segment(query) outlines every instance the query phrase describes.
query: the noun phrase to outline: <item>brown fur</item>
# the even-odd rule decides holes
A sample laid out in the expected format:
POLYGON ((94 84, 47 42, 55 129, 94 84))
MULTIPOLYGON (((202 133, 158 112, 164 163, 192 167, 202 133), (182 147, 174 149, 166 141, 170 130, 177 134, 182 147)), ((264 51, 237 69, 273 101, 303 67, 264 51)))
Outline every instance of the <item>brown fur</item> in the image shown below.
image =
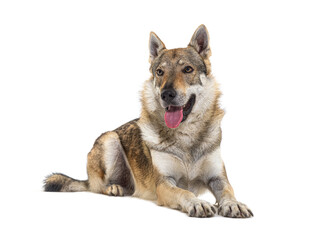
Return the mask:
POLYGON ((233 190, 228 180, 225 168, 220 156, 220 146, 222 135, 220 124, 224 114, 219 104, 221 93, 217 84, 211 74, 209 57, 211 55, 208 32, 203 24, 195 32, 188 46, 189 47, 167 50, 164 44, 154 33, 150 33, 150 70, 152 74, 151 78, 145 82, 141 97, 142 109, 140 118, 127 123, 112 131, 102 134, 95 142, 88 156, 87 171, 89 180, 81 181, 73 179, 61 174, 53 174, 45 179, 45 191, 89 191, 114 196, 134 196, 142 198, 156 200, 158 204, 183 211, 194 217, 213 217, 216 211, 213 205, 197 198, 198 194, 206 189, 211 190, 219 204, 219 214, 230 217, 249 217, 253 214, 245 205, 236 201, 233 190), (174 100, 176 106, 184 106, 193 95, 196 99, 191 111, 185 120, 175 129, 168 128, 164 121, 165 108, 164 103, 160 96, 162 90, 173 88, 177 93, 174 100), (193 71, 185 73, 185 67, 191 67, 193 71), (161 75, 156 74, 156 70, 164 71, 161 75))

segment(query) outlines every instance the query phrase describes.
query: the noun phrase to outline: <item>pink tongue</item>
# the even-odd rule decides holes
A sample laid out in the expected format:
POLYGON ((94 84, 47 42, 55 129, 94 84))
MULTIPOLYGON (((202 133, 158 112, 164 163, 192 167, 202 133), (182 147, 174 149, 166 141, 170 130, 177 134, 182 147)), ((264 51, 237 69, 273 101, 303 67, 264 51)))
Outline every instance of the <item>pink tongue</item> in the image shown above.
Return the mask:
POLYGON ((182 107, 178 107, 170 106, 170 108, 169 110, 165 112, 165 117, 164 115, 166 125, 170 128, 174 128, 178 127, 181 122, 183 118, 183 109, 182 107))

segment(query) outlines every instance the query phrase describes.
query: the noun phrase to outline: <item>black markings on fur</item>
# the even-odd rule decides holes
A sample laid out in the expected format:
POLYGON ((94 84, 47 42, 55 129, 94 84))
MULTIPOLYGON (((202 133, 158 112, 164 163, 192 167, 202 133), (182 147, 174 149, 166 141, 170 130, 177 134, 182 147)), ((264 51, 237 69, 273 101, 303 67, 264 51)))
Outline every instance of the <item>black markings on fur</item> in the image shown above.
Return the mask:
POLYGON ((242 210, 241 209, 239 205, 240 204, 237 204, 239 211, 238 213, 237 211, 237 216, 241 215, 242 217, 243 215, 242 210))
POLYGON ((175 59, 177 55, 177 51, 174 49, 172 53, 172 58, 175 59))
MULTIPOLYGON (((128 126, 132 124, 132 122, 136 122, 138 119, 129 122, 121 126, 114 131, 118 134, 119 140, 115 145, 115 149, 106 149, 107 152, 112 151, 117 152, 114 160, 114 165, 112 169, 106 169, 106 166, 104 160, 100 160, 99 163, 104 175, 101 179, 105 181, 105 174, 108 170, 109 174, 109 178, 106 181, 106 187, 113 185, 120 185, 123 189, 123 194, 126 196, 132 195, 135 191, 134 182, 130 168, 129 164, 126 159, 124 155, 125 151, 124 147, 121 141, 124 133, 128 126)), ((105 137, 103 136, 110 133, 106 132, 101 135, 96 141, 95 144, 101 150, 98 152, 103 152, 106 150, 102 146, 104 141, 100 139, 105 137)), ((101 156, 98 158, 102 159, 105 157, 101 156)))
POLYGON ((53 182, 54 183, 48 182, 50 183, 45 183, 44 187, 44 191, 49 192, 60 192, 60 189, 61 191, 63 185, 61 183, 53 182))
POLYGON ((221 214, 222 212, 222 206, 220 206, 218 210, 218 214, 221 214))
POLYGON ((231 206, 229 206, 229 210, 227 214, 227 216, 234 216, 232 214, 232 210, 231 206))
POLYGON ((194 206, 193 209, 190 210, 189 215, 190 216, 195 216, 196 212, 196 208, 194 206))
POLYGON ((201 205, 203 209, 203 212, 201 213, 201 217, 206 217, 208 215, 209 211, 209 210, 205 208, 205 207, 202 203, 201 205))
POLYGON ((115 164, 113 170, 112 169, 113 172, 108 180, 108 185, 113 185, 111 184, 120 185, 123 189, 124 196, 125 195, 132 195, 134 192, 134 181, 130 172, 129 168, 126 163, 126 160, 123 155, 123 152, 120 152, 117 159, 115 159, 115 164))
POLYGON ((248 210, 248 211, 252 217, 254 216, 253 212, 249 209, 248 210))
POLYGON ((78 183, 87 189, 88 189, 88 181, 82 181, 74 179, 66 175, 59 173, 53 173, 45 178, 44 183, 44 187, 43 185, 44 191, 51 192, 59 192, 63 191, 67 192, 70 191, 74 191, 76 190, 71 190, 68 188, 70 184, 77 182, 78 183))
POLYGON ((137 119, 123 125, 115 130, 115 131, 119 136, 121 143, 128 160, 130 166, 135 166, 133 167, 141 172, 134 178, 139 178, 141 183, 145 186, 145 182, 148 180, 147 176, 151 176, 153 168, 150 151, 143 141, 141 135, 141 131, 139 127, 136 123, 137 119))
POLYGON ((216 213, 216 211, 214 206, 211 206, 211 210, 212 210, 215 215, 216 213))
POLYGON ((199 75, 197 81, 200 86, 203 86, 202 82, 200 78, 200 77, 199 75))
POLYGON ((153 57, 156 57, 157 55, 157 50, 159 47, 158 43, 153 40, 151 42, 150 48, 150 52, 153 57))
POLYGON ((46 177, 44 181, 44 187, 43 185, 44 191, 51 192, 60 192, 65 182, 63 181, 52 181, 51 178, 52 177, 56 175, 61 175, 59 176, 67 177, 66 175, 58 173, 52 173, 52 174, 46 177))

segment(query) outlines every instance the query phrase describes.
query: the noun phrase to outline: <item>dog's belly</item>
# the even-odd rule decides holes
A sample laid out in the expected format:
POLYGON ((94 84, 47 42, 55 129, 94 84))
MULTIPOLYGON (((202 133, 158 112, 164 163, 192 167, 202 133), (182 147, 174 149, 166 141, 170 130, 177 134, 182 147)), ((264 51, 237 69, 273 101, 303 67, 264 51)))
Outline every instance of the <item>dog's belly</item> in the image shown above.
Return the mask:
POLYGON ((221 170, 221 165, 217 163, 222 161, 221 159, 216 157, 218 152, 216 151, 196 161, 192 161, 188 159, 182 159, 172 154, 155 150, 151 150, 152 161, 155 168, 165 177, 172 178, 177 186, 190 191, 197 195, 201 194, 203 192, 207 189, 207 184, 209 180, 213 175, 216 171, 221 170))

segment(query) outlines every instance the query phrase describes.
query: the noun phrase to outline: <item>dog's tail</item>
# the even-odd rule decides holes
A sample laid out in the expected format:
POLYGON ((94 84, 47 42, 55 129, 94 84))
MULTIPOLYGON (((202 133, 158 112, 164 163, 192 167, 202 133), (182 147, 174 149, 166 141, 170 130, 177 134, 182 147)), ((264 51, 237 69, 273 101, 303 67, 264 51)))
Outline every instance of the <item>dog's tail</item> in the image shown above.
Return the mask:
POLYGON ((53 173, 45 178, 44 183, 44 191, 51 192, 69 192, 88 191, 89 187, 88 180, 83 181, 74 179, 63 174, 57 173, 53 173))

